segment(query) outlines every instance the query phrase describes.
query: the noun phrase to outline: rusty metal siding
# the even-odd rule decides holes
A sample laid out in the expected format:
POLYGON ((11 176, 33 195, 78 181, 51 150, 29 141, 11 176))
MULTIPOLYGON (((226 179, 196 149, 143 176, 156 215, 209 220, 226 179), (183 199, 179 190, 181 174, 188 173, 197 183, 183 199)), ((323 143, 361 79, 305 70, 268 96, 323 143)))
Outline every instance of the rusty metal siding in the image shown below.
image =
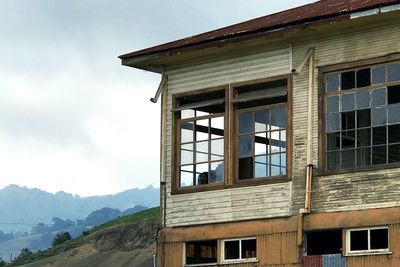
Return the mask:
POLYGON ((302 267, 322 267, 322 255, 316 255, 312 256, 304 256, 302 259, 302 267))
POLYGON ((336 254, 338 255, 323 255, 322 258, 322 267, 346 267, 346 261, 344 257, 340 254, 336 254))
POLYGON ((289 265, 298 263, 298 248, 296 242, 297 232, 285 232, 279 233, 257 236, 257 256, 260 261, 260 266, 279 265, 277 266, 289 265))
POLYGON ((172 267, 183 266, 183 243, 181 242, 172 242, 164 244, 165 262, 165 267, 172 267))

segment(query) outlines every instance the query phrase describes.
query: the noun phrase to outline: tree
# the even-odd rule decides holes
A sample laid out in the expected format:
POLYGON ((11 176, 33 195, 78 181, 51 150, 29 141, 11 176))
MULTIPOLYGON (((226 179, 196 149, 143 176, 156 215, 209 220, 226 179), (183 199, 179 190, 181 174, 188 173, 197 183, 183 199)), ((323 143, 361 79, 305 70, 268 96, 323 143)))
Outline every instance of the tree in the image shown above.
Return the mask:
POLYGON ((6 262, 0 257, 0 267, 6 266, 6 262))
POLYGON ((58 245, 62 244, 67 241, 70 240, 71 240, 71 236, 69 232, 60 232, 56 234, 52 242, 52 246, 54 247, 58 245))

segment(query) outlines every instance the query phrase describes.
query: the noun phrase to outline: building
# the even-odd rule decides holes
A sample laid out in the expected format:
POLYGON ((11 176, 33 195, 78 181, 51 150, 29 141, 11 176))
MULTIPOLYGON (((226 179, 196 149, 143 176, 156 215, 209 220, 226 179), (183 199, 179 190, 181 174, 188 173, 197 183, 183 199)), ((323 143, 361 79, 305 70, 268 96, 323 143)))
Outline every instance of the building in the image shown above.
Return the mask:
POLYGON ((161 197, 162 227, 158 237, 157 258, 158 266, 400 266, 400 0, 323 0, 311 4, 120 56, 123 65, 163 74, 154 102, 161 98, 162 112, 161 155, 161 197))

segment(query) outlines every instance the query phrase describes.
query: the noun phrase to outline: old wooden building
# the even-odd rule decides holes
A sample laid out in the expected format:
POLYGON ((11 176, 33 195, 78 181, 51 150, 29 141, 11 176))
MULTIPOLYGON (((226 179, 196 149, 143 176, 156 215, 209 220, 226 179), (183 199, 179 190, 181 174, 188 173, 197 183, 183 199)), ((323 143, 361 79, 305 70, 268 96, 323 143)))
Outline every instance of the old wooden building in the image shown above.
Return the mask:
POLYGON ((161 140, 161 198, 162 224, 157 243, 157 266, 400 266, 400 0, 323 0, 311 4, 120 56, 123 65, 159 73, 163 76, 153 102, 160 98, 162 107, 161 140))

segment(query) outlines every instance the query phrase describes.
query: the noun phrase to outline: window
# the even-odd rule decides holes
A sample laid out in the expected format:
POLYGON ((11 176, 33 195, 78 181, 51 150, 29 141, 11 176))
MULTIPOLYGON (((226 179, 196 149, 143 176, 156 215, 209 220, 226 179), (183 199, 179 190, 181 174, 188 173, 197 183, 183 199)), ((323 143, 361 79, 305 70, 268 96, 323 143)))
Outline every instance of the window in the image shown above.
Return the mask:
POLYGON ((237 161, 237 177, 238 181, 282 176, 286 176, 286 123, 287 79, 246 86, 236 87, 234 100, 237 119, 236 123, 237 161))
POLYGON ((389 63, 381 65, 365 67, 338 72, 326 73, 324 77, 325 149, 326 170, 331 171, 357 169, 366 167, 400 162, 400 106, 400 63, 389 63))
POLYGON ((198 241, 186 242, 185 247, 185 254, 186 264, 202 264, 217 263, 217 241, 215 240, 211 240, 207 241, 198 241))
POLYGON ((256 238, 246 238, 242 239, 223 240, 222 243, 223 243, 222 248, 222 261, 225 262, 236 261, 234 262, 241 261, 252 261, 256 260, 257 254, 256 238))
POLYGON ((241 83, 222 89, 207 89, 191 94, 186 93, 174 96, 173 101, 174 125, 175 129, 174 158, 174 168, 173 193, 193 192, 221 188, 235 184, 246 185, 245 181, 272 182, 285 179, 288 171, 287 162, 288 155, 287 148, 287 134, 288 130, 287 109, 288 77, 271 80, 262 80, 251 83, 241 83), (231 153, 229 157, 225 157, 227 152, 231 153))
POLYGON ((389 253, 389 244, 388 227, 373 227, 375 228, 354 229, 350 229, 346 231, 347 255, 385 253, 389 253))
POLYGON ((311 231, 306 233, 306 247, 307 255, 317 255, 338 254, 342 254, 342 230, 338 229, 332 229, 334 230, 315 231, 311 231))
POLYGON ((179 187, 186 187, 201 186, 209 184, 224 182, 224 133, 225 91, 215 91, 210 93, 198 94, 177 98, 175 113, 178 120, 179 137, 178 142, 179 152, 179 187))

